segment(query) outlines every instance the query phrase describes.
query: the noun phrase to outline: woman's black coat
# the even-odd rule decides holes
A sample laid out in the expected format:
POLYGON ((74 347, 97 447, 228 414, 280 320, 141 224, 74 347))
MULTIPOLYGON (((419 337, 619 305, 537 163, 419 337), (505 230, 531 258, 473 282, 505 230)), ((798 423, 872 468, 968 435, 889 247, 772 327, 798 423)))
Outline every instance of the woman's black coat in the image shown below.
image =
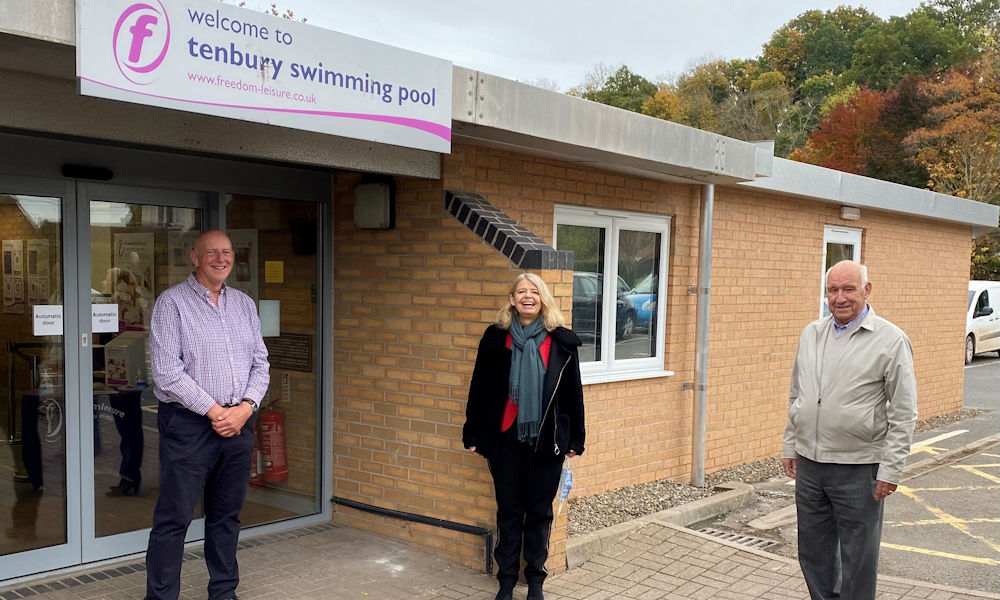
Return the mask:
MULTIPOLYGON (((585 433, 583 398, 578 348, 582 344, 577 335, 569 329, 560 327, 550 332, 551 342, 549 360, 544 377, 542 401, 544 408, 535 453, 551 456, 563 455, 570 449, 581 455, 584 451, 585 433)), ((492 324, 485 332, 480 342, 470 388, 463 434, 463 443, 466 448, 475 446, 478 453, 489 459, 495 458, 501 423, 508 396, 512 351, 506 347, 507 331, 492 324)))

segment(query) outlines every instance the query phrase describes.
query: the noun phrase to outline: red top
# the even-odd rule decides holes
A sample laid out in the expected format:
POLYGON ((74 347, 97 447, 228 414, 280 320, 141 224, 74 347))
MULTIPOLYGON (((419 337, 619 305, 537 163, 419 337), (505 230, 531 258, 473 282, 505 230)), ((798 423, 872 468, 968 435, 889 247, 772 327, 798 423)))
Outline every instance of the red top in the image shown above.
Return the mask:
MULTIPOLYGON (((501 424, 501 432, 507 431, 513 424, 516 420, 518 407, 508 397, 501 424)), ((551 336, 547 334, 543 341, 539 347, 539 351, 545 368, 547 369, 550 357, 551 343, 551 336)), ((506 337, 506 348, 510 349, 512 346, 512 338, 509 332, 506 337)))

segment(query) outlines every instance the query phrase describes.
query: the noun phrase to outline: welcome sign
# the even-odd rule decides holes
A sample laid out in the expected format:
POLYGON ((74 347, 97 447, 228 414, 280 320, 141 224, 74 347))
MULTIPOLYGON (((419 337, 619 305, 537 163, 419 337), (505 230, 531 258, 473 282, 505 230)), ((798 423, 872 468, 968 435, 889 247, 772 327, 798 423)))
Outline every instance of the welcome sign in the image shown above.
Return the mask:
POLYGON ((452 67, 451 62, 215 1, 203 0, 77 0, 77 72, 81 94, 263 123, 445 153, 450 152, 452 67))

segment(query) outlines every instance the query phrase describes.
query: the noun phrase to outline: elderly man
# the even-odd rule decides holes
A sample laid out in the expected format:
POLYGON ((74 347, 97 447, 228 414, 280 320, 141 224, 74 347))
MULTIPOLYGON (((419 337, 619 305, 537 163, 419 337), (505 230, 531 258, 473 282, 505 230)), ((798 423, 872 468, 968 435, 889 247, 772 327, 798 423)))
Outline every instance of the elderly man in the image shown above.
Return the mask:
POLYGON ((179 595, 184 540, 197 501, 204 495, 205 531, 204 553, 209 573, 208 600, 234 599, 239 577, 236 554, 240 526, 239 515, 247 491, 254 438, 255 413, 269 385, 269 365, 254 300, 224 283, 233 267, 233 250, 228 236, 214 229, 199 236, 190 255, 195 271, 183 282, 161 293, 153 309, 150 340, 154 392, 159 400, 158 427, 160 434, 160 490, 147 552, 147 599, 176 599, 179 595))
POLYGON ((866 301, 872 289, 865 267, 853 261, 841 261, 826 273, 826 293, 831 315, 809 324, 801 334, 791 379, 790 402, 783 440, 783 468, 786 475, 796 479, 799 560, 812 600, 874 600, 884 501, 897 487, 909 452, 916 415, 917 399, 910 342, 901 329, 877 315, 866 301))

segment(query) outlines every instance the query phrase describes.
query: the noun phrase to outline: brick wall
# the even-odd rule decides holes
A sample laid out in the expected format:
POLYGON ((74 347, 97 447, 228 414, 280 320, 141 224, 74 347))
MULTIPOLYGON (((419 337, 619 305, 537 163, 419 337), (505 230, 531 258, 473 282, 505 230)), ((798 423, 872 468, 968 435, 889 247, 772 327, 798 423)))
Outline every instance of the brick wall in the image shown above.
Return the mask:
POLYGON ((838 225, 862 229, 861 261, 868 265, 873 288, 869 301, 878 314, 900 326, 912 340, 918 385, 920 419, 961 409, 963 384, 962 347, 967 288, 969 228, 862 209, 862 221, 841 221, 838 205, 805 202, 735 187, 717 189, 715 211, 706 456, 706 472, 780 454, 790 374, 799 335, 806 324, 818 317, 821 284, 824 225, 838 225))
MULTIPOLYGON (((334 493, 350 500, 493 528, 495 506, 491 480, 483 461, 462 449, 461 436, 467 390, 479 337, 496 314, 517 269, 443 210, 444 190, 474 191, 546 241, 552 242, 554 205, 563 204, 672 215, 665 351, 669 377, 586 386, 587 452, 573 462, 577 495, 591 495, 626 485, 670 477, 687 482, 690 477, 694 393, 683 385, 694 381, 696 298, 687 288, 697 285, 700 186, 653 181, 485 148, 457 145, 444 157, 442 181, 397 180, 397 225, 393 231, 359 230, 353 226, 351 192, 359 176, 338 176, 335 192, 334 493)), ((818 314, 824 224, 842 224, 836 207, 736 187, 718 188, 715 211, 706 472, 779 454, 791 364, 801 328, 818 314)), ((955 410, 961 403, 962 315, 968 252, 968 228, 862 210, 864 220, 846 224, 864 228, 862 260, 872 263, 873 306, 908 331, 916 349, 922 416, 955 410), (912 260, 931 251, 939 258, 931 269, 912 260), (927 309, 948 315, 925 327, 927 309), (955 364, 931 359, 954 354, 955 364), (926 298, 928 287, 942 290, 935 298, 926 298)), ((336 520, 404 540, 471 567, 482 568, 482 542, 474 536, 382 518, 338 506, 336 520)), ((565 312, 570 313, 572 276, 570 272, 542 271, 565 312)), ((554 526, 551 570, 564 566, 565 514, 554 526)))
MULTIPOLYGON (((339 177, 335 192, 335 343, 334 488, 337 495, 375 505, 493 528, 495 509, 492 482, 483 460, 463 450, 461 435, 468 384, 480 336, 493 319, 518 271, 503 257, 443 211, 444 189, 478 192, 516 221, 552 243, 554 205, 560 203, 673 215, 671 279, 686 282, 670 288, 671 315, 667 325, 667 361, 678 377, 589 387, 585 390, 589 426, 586 456, 574 461, 577 494, 596 493, 619 486, 623 480, 652 480, 689 471, 690 392, 680 392, 693 360, 694 296, 687 295, 686 280, 696 275, 696 219, 698 188, 647 181, 494 150, 457 145, 444 160, 442 181, 397 180, 397 228, 390 231, 361 231, 353 227, 351 190, 359 179, 352 176, 339 177)), ((441 555, 476 568, 482 565, 482 543, 477 538, 338 508, 338 520, 437 549, 441 555)), ((571 272, 542 271, 566 314, 571 313, 571 272)), ((552 569, 564 564, 565 514, 554 528, 552 569)))

